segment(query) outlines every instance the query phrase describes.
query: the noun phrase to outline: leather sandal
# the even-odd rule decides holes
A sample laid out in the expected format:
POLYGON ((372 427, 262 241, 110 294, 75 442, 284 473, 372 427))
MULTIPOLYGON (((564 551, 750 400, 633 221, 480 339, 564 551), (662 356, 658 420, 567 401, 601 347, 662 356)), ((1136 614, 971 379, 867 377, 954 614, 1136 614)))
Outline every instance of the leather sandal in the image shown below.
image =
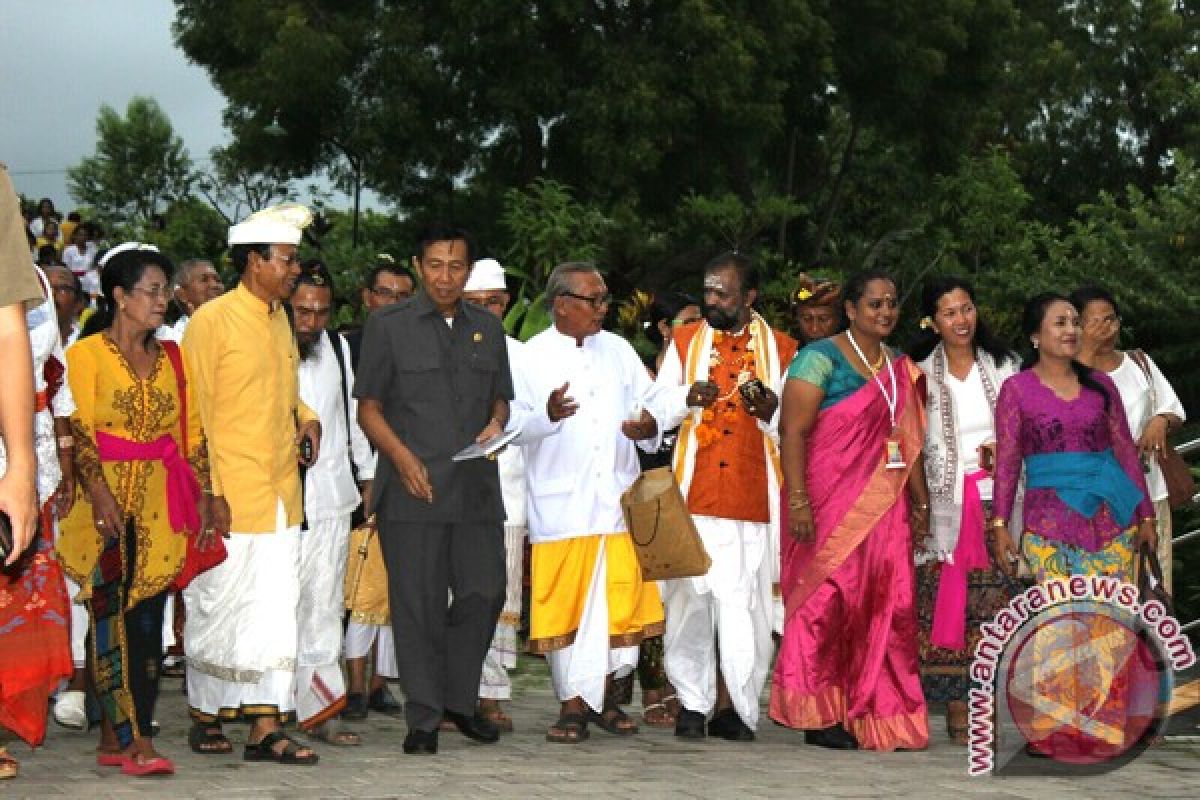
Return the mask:
POLYGON ((568 744, 577 744, 587 739, 590 735, 587 726, 587 721, 583 714, 575 713, 565 713, 551 726, 546 735, 546 740, 553 743, 568 744))
POLYGON ((188 743, 193 752, 204 755, 227 754, 232 752, 232 745, 223 732, 219 724, 194 721, 188 733, 188 743))
POLYGON ((299 744, 284 732, 277 730, 266 734, 258 743, 247 743, 244 748, 243 759, 247 761, 261 762, 270 761, 286 765, 316 765, 319 759, 318 755, 309 748, 299 744), (274 746, 280 742, 287 742, 281 751, 275 751, 274 746), (310 750, 309 754, 305 756, 298 755, 301 750, 310 750))

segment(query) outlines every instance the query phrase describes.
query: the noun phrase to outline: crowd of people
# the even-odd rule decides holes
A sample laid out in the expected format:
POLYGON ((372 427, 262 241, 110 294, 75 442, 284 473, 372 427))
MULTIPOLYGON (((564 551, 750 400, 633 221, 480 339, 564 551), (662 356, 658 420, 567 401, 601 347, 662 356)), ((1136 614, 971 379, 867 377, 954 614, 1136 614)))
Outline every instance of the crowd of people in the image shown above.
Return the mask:
MULTIPOLYGON (((632 308, 655 352, 644 359, 625 338, 604 328, 614 299, 593 263, 560 263, 544 287, 551 326, 522 344, 501 323, 511 301, 503 265, 478 255, 466 230, 432 225, 418 240, 409 266, 381 256, 361 288, 366 323, 344 333, 331 329, 335 293, 329 266, 298 253, 311 213, 294 203, 258 211, 228 230, 235 284, 227 288, 210 259, 173 260, 139 241, 107 247, 86 223, 60 224, 48 200, 23 221, 7 177, 0 170, 0 474, 0 504, 13 529, 0 582, 0 724, 31 744, 42 742, 48 712, 69 728, 100 724, 96 762, 134 776, 173 773, 175 765, 156 739, 155 707, 165 656, 182 651, 194 752, 216 757, 234 752, 225 726, 248 722, 244 760, 315 765, 320 745, 357 746, 363 738, 349 727, 372 711, 406 718, 405 754, 436 754, 443 730, 490 744, 515 725, 505 708, 527 611, 527 652, 545 656, 559 707, 545 739, 566 746, 588 739, 592 725, 618 738, 638 734, 639 721, 626 712, 635 674, 642 689, 642 722, 690 739, 755 740, 770 679, 769 719, 803 732, 806 744, 836 749, 913 750, 929 746, 929 703, 945 704, 948 737, 966 743, 968 663, 982 624, 1029 581, 1084 572, 1131 579, 1136 553, 1155 549, 1170 575, 1170 514, 1158 459, 1185 413, 1167 379, 1145 353, 1116 349, 1122 321, 1114 296, 1098 286, 1032 297, 1024 311, 1025 360, 988 329, 969 282, 951 275, 929 279, 921 292, 921 336, 905 354, 889 343, 901 313, 897 283, 884 271, 857 273, 842 284, 801 276, 791 299, 791 331, 777 329, 758 311, 759 271, 744 253, 719 253, 696 275, 701 294, 640 294, 632 308), (670 466, 711 565, 704 575, 646 581, 620 500, 645 468, 670 466)), ((17 761, 0 749, 0 778, 17 775, 17 761)), ((1051 752, 1057 731, 1030 748, 1051 752)))

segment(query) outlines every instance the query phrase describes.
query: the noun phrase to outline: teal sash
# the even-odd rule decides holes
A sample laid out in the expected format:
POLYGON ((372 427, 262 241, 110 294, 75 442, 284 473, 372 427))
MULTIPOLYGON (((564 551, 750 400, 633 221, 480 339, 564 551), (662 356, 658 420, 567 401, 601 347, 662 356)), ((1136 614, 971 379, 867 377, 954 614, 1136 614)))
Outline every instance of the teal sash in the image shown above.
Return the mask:
POLYGON ((1116 520, 1123 529, 1131 525, 1135 509, 1144 497, 1143 493, 1123 470, 1111 448, 1100 452, 1069 452, 1033 454, 1025 458, 1026 476, 1026 488, 1052 488, 1065 504, 1089 519, 1099 511, 1102 503, 1107 503, 1116 520))

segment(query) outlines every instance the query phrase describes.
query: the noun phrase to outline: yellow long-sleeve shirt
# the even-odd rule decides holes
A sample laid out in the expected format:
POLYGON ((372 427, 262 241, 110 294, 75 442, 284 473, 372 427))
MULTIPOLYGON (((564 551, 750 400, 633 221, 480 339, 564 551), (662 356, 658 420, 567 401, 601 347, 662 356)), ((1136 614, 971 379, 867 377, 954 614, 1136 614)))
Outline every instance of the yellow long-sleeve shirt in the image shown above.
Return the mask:
POLYGON ((297 372, 299 356, 284 310, 278 306, 273 309, 239 284, 235 289, 203 305, 190 320, 182 339, 202 423, 207 436, 213 493, 226 498, 232 513, 232 530, 239 533, 275 532, 277 499, 283 501, 289 525, 300 525, 303 515, 295 439, 298 421, 317 420, 317 416, 299 400, 297 372))

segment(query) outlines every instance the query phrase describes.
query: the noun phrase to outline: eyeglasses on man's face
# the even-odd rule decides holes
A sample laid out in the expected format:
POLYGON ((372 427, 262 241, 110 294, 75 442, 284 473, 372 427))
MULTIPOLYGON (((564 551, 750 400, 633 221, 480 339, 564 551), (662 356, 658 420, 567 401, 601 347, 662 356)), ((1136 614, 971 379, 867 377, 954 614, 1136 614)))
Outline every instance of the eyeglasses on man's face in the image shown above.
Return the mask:
POLYGON ((404 289, 395 289, 387 287, 373 288, 368 289, 371 293, 383 300, 390 303, 405 299, 411 296, 411 291, 404 289))
POLYGON ((564 295, 588 303, 595 311, 610 305, 613 298, 611 294, 607 292, 599 295, 591 296, 584 295, 571 292, 564 292, 564 295))

